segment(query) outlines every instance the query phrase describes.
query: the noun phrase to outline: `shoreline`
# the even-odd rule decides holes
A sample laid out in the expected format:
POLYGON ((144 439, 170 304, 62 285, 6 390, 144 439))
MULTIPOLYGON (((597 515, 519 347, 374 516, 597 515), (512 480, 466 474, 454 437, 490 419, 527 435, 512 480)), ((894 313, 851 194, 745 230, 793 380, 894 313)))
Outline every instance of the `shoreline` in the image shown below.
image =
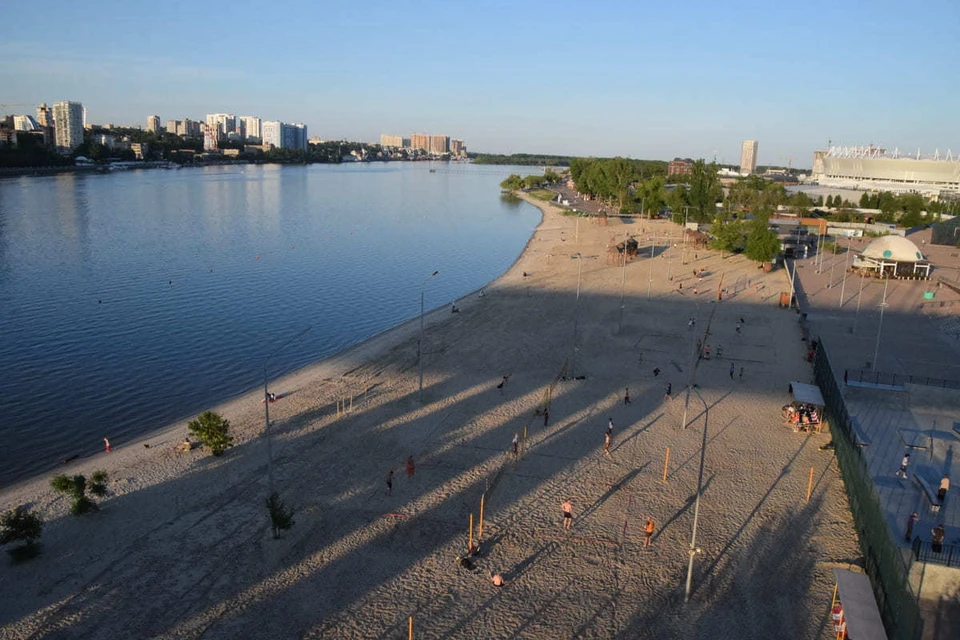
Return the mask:
MULTIPOLYGON (((383 356, 413 336, 419 328, 419 316, 416 316, 268 382, 271 388, 299 387, 330 381, 383 356)), ((135 450, 140 453, 168 444, 173 445, 180 442, 187 433, 187 423, 197 417, 194 413, 138 436, 108 453, 104 451, 79 456, 67 462, 62 462, 53 468, 0 487, 0 512, 5 511, 5 495, 22 490, 41 481, 48 481, 58 474, 90 473, 88 469, 94 463, 118 458, 124 452, 135 450)), ((485 285, 453 300, 461 309, 470 309, 480 290, 495 289, 498 283, 514 271, 527 254, 535 238, 544 225, 548 214, 542 203, 521 193, 516 193, 520 198, 540 211, 540 220, 533 229, 528 240, 511 265, 499 276, 485 285)), ((225 398, 208 409, 230 419, 227 413, 237 412, 240 406, 262 398, 262 388, 254 388, 225 398)), ((424 314, 425 329, 450 320, 449 306, 444 305, 424 314)))

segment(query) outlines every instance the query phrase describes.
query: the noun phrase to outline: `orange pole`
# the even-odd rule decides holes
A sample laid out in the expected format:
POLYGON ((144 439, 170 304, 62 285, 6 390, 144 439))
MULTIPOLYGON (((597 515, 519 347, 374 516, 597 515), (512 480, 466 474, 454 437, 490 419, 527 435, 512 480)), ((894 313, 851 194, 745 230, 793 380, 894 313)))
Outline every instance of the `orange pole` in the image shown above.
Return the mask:
POLYGON ((469 518, 470 522, 469 541, 468 551, 473 549, 473 514, 471 513, 469 518))
POLYGON ((411 615, 409 618, 409 627, 408 636, 409 640, 413 640, 413 618, 411 615))
POLYGON ((484 516, 484 500, 485 496, 481 494, 479 525, 478 539, 482 539, 483 528, 484 516))
POLYGON ((814 467, 811 467, 809 477, 807 493, 806 498, 806 502, 809 503, 812 491, 814 471, 814 467))
POLYGON ((525 425, 524 429, 522 442, 521 443, 520 458, 523 458, 525 453, 526 447, 527 432, 527 428, 525 425))
POLYGON ((669 464, 670 452, 670 448, 667 446, 664 466, 663 477, 663 482, 666 483, 667 479, 669 464))

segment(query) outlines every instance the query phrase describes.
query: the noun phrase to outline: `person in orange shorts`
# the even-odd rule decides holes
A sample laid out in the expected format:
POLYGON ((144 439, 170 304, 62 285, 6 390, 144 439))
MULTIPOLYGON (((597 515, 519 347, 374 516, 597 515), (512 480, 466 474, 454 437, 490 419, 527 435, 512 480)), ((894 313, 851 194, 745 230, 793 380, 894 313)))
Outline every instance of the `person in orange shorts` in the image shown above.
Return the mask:
POLYGON ((644 528, 644 542, 643 546, 646 547, 650 546, 652 536, 654 532, 655 526, 653 519, 648 517, 646 524, 644 528))

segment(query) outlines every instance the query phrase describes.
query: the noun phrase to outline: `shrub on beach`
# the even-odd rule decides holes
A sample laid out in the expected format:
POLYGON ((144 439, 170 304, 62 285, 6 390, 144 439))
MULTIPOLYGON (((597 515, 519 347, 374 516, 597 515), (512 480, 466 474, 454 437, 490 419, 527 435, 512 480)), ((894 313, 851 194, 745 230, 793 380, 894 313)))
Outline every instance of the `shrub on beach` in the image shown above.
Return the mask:
POLYGON ((82 474, 71 477, 62 474, 54 477, 51 482, 52 487, 59 492, 67 494, 72 497, 74 502, 71 506, 71 514, 76 515, 81 515, 90 511, 95 511, 99 509, 98 505, 86 495, 87 491, 98 497, 104 497, 107 493, 106 483, 108 479, 107 473, 101 470, 94 472, 89 481, 82 474))
POLYGON ((8 511, 0 518, 0 545, 18 542, 24 543, 8 550, 15 564, 37 556, 40 551, 40 546, 36 541, 41 537, 43 525, 41 517, 24 506, 19 506, 15 509, 8 511))
POLYGON ((270 496, 266 503, 267 508, 270 516, 274 539, 280 539, 280 530, 288 530, 293 526, 294 522, 292 518, 294 513, 292 509, 288 511, 280 499, 278 493, 274 492, 270 496))
POLYGON ((214 456, 220 456, 228 447, 233 446, 233 438, 229 433, 230 425, 229 421, 213 411, 205 411, 199 415, 197 419, 189 422, 188 427, 191 434, 197 438, 205 445, 210 448, 211 452, 214 456))

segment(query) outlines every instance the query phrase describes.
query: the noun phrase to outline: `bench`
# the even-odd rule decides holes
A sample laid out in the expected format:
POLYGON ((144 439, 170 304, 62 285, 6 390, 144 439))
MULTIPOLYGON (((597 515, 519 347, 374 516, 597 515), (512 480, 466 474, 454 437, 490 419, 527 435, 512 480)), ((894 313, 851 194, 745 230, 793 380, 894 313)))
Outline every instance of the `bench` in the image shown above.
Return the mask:
POLYGON ((937 497, 937 492, 933 490, 931 486, 918 474, 914 473, 913 478, 914 482, 918 485, 927 498, 930 503, 930 511, 937 514, 940 510, 941 504, 937 497))

